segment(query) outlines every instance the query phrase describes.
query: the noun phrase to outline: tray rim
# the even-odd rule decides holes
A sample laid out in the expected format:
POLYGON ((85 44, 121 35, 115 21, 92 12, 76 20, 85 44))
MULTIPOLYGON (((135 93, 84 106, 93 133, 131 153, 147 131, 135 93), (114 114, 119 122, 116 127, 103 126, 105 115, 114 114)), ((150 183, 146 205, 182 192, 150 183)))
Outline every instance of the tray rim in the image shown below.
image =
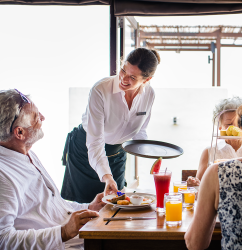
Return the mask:
POLYGON ((183 155, 184 151, 182 148, 174 144, 169 143, 161 141, 151 140, 130 140, 125 142, 121 144, 123 145, 122 146, 123 150, 130 154, 137 156, 143 157, 144 158, 148 158, 157 159, 161 156, 149 156, 136 153, 134 153, 125 149, 125 147, 129 145, 141 143, 148 144, 160 145, 163 144, 162 146, 173 146, 170 148, 176 149, 181 152, 179 155, 169 156, 162 156, 162 159, 169 159, 176 158, 182 155, 183 155))

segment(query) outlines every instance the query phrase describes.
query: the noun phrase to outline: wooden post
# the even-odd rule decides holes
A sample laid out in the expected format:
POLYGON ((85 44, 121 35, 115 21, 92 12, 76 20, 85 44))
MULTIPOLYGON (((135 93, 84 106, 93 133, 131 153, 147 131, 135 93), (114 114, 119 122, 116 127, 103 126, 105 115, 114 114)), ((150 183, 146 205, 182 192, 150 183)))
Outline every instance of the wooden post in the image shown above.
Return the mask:
POLYGON ((137 186, 139 186, 139 181, 138 168, 138 158, 139 157, 135 156, 135 178, 137 181, 137 186))
POLYGON ((217 52, 217 85, 218 87, 221 86, 220 78, 221 74, 220 72, 221 68, 221 27, 217 36, 216 42, 217 52))
POLYGON ((215 53, 213 53, 213 60, 212 73, 212 86, 215 86, 215 53))
POLYGON ((117 19, 114 15, 114 5, 113 1, 111 1, 110 10, 110 76, 115 75, 117 72, 117 64, 116 66, 117 60, 117 19))
POLYGON ((120 59, 123 60, 125 56, 125 19, 124 17, 120 17, 119 20, 120 36, 120 59))
POLYGON ((139 27, 136 29, 135 30, 135 48, 139 48, 140 46, 140 37, 139 26, 139 22, 137 26, 139 27))

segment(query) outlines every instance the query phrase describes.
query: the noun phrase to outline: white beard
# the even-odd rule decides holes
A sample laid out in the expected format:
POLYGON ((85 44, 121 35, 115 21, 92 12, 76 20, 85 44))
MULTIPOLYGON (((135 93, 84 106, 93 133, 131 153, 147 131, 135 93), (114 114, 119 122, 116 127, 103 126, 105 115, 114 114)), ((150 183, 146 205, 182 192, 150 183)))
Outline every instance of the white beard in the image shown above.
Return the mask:
POLYGON ((44 133, 42 129, 43 128, 38 129, 28 128, 29 136, 30 137, 26 140, 25 144, 26 142, 26 145, 31 146, 36 142, 44 137, 44 133))

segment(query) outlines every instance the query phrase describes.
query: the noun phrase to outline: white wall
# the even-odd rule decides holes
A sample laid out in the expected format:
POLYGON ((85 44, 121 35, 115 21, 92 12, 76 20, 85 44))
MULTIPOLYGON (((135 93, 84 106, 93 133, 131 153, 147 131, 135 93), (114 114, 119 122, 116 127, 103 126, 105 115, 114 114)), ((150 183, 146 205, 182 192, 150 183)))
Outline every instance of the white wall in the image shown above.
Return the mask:
MULTIPOLYGON (((166 169, 166 167, 172 171, 172 180, 181 180, 181 169, 197 169, 201 153, 204 148, 210 146, 212 131, 212 112, 215 105, 220 99, 227 98, 228 92, 226 89, 220 88, 213 88, 195 89, 191 88, 169 89, 159 89, 155 88, 156 97, 149 126, 147 131, 149 139, 167 142, 180 146, 184 150, 184 154, 178 158, 170 159, 163 159, 162 168, 166 169), (172 120, 174 116, 178 117, 178 125, 173 125, 172 120)), ((150 189, 154 187, 152 176, 148 175, 148 173, 154 161, 153 159, 139 158, 140 184, 140 188, 146 188, 150 189)))
POLYGON ((53 179, 59 189, 61 189, 65 167, 61 163, 62 154, 66 137, 69 130, 69 121, 68 117, 69 107, 69 87, 83 87, 92 86, 95 82, 104 77, 109 75, 109 6, 37 6, 1 5, 0 11, 0 90, 5 89, 16 88, 26 94, 31 94, 32 99, 35 103, 46 119, 43 123, 44 138, 36 143, 32 148, 39 158, 53 179))
MULTIPOLYGON (((220 100, 228 97, 228 93, 227 89, 219 88, 182 88, 178 89, 170 88, 155 88, 156 96, 149 125, 147 131, 150 140, 162 141, 178 145, 184 150, 184 154, 177 158, 163 160, 162 168, 166 167, 172 171, 172 180, 181 180, 181 169, 197 169, 201 153, 204 148, 210 145, 212 132, 212 112, 215 105, 220 100), (174 117, 178 117, 178 125, 173 125, 172 118, 174 117)), ((84 112, 86 107, 90 88, 70 88, 70 99, 69 125, 70 131, 74 126, 78 126, 81 120, 81 111, 84 112)), ((138 159, 140 182, 140 188, 153 189, 154 187, 152 176, 148 174, 155 159, 139 158, 138 159)))

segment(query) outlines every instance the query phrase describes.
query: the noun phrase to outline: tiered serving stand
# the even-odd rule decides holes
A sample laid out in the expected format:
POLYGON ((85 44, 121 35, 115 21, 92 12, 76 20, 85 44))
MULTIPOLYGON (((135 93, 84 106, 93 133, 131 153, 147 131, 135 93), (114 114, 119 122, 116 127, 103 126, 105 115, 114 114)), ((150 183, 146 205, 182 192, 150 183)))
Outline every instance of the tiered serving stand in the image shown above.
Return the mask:
MULTIPOLYGON (((221 115, 227 112, 237 111, 235 110, 237 109, 227 109, 229 110, 224 110, 218 114, 218 115, 214 117, 213 126, 212 138, 211 143, 211 148, 210 153, 212 152, 213 142, 214 138, 216 138, 215 149, 213 157, 213 162, 210 162, 210 165, 214 163, 217 149, 217 140, 220 139, 226 139, 224 140, 229 139, 229 140, 233 139, 231 140, 241 139, 241 137, 239 136, 220 136, 219 133, 219 122, 221 115), (216 121, 217 118, 217 134, 214 134, 214 128, 216 121)), ((212 159, 212 157, 209 158, 212 159)))

